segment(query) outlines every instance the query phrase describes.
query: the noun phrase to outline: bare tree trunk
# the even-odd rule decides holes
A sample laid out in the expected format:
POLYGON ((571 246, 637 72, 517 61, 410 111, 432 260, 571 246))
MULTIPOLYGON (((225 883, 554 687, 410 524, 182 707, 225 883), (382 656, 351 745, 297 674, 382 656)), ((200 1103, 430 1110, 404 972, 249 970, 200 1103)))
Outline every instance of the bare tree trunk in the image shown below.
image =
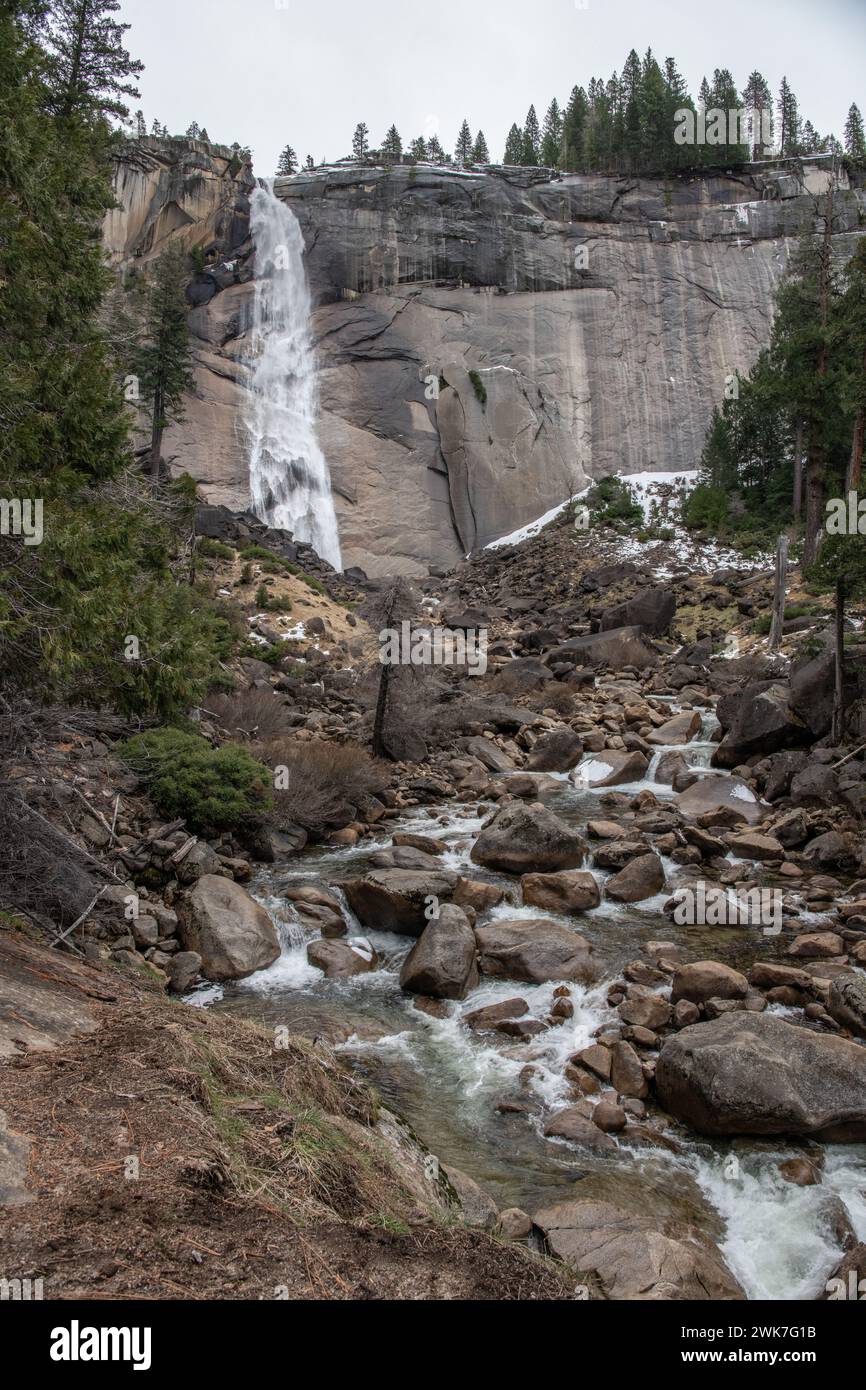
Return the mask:
POLYGON ((789 538, 783 534, 778 537, 776 564, 773 612, 770 636, 770 652, 777 652, 781 644, 784 620, 787 576, 789 538))
POLYGON ((382 664, 372 734, 372 750, 374 757, 383 758, 387 756, 384 744, 384 735, 391 670, 390 664, 382 664))
POLYGON ((822 527, 824 516, 824 468, 823 451, 818 443, 810 441, 806 470, 806 521, 803 560, 804 565, 809 565, 817 561, 822 535, 822 527))
POLYGON ((802 517, 803 501, 803 424, 802 419, 798 419, 796 424, 794 448, 794 478, 792 507, 794 520, 798 521, 802 517))
POLYGON ((154 487, 158 486, 160 474, 161 450, 164 426, 163 419, 163 404, 161 391, 157 390, 153 404, 152 426, 150 452, 151 462, 151 480, 154 487))
POLYGON ((834 700, 832 726, 832 736, 834 744, 839 745, 844 737, 844 636, 845 592, 844 581, 837 577, 835 596, 835 631, 834 700))

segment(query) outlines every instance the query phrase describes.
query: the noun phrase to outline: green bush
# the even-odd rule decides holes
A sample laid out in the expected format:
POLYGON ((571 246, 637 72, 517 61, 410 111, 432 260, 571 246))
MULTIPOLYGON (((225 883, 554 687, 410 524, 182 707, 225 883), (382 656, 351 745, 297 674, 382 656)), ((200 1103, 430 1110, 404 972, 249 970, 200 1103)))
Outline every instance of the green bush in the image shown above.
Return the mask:
POLYGON ((617 477, 607 477, 598 481, 592 488, 586 501, 595 524, 620 521, 640 525, 641 529, 645 530, 643 509, 637 501, 631 488, 626 481, 617 477))
POLYGON ((487 399, 487 393, 486 388, 480 374, 477 370, 469 370, 468 375, 476 397, 483 407, 486 407, 487 399))
POLYGON ((204 537, 197 540, 197 554, 204 558, 230 560, 234 558, 235 552, 233 548, 215 539, 204 537))
POLYGON ((683 522, 689 528, 708 528, 714 535, 724 530, 728 522, 728 498, 723 490, 700 483, 689 495, 683 507, 683 522))
POLYGON ((268 768, 253 758, 247 750, 236 744, 227 744, 216 750, 201 736, 166 727, 135 736, 120 746, 120 755, 146 784, 150 795, 160 813, 169 819, 183 817, 192 832, 208 836, 236 830, 261 819, 272 807, 272 775, 268 768))
POLYGON ((256 594, 256 606, 263 611, 278 613, 288 613, 292 611, 292 602, 288 596, 280 596, 272 594, 265 584, 260 584, 256 594))

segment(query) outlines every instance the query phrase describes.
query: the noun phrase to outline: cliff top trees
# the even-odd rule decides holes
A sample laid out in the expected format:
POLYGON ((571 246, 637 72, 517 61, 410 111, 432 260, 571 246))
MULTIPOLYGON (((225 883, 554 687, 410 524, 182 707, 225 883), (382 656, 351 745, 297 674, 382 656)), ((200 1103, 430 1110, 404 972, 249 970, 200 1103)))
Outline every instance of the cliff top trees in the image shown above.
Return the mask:
POLYGON ((524 148, 523 133, 515 123, 511 128, 508 135, 503 160, 504 165, 522 165, 524 148))
POLYGON ((560 158, 563 129, 563 116, 558 100, 554 97, 547 110, 543 124, 540 157, 542 165, 548 167, 556 167, 560 158))
POLYGON ((355 159, 360 161, 365 159, 369 150, 369 131, 367 126, 363 121, 356 126, 352 140, 352 153, 355 159))
POLYGON ((133 80, 143 69, 143 64, 131 58, 123 44, 123 36, 130 26, 117 23, 111 16, 120 9, 119 0, 53 0, 48 38, 50 48, 55 58, 55 76, 57 111, 66 119, 74 112, 84 110, 106 116, 110 115, 123 119, 128 116, 128 110, 121 98, 125 96, 138 97, 139 93, 133 80))
POLYGON ((427 143, 427 157, 431 162, 443 164, 446 160, 444 148, 435 133, 429 139, 427 143))
POLYGON ((419 136, 411 141, 408 152, 410 157, 413 161, 426 161, 428 153, 427 150, 427 145, 423 137, 419 136))
POLYGON ((298 166, 297 161, 297 156, 293 148, 288 144, 280 154, 276 172, 278 176, 290 176, 295 174, 298 166))
POLYGON ((779 151, 783 157, 795 155, 799 152, 800 134, 800 118, 797 100, 788 83, 787 78, 783 76, 780 86, 777 104, 779 151))
POLYGON ((850 158, 859 163, 866 162, 866 136, 864 136, 864 129, 863 118, 857 105, 852 103, 847 116, 844 131, 844 146, 845 152, 850 158))
POLYGON ((382 143, 381 150, 381 155, 387 160, 399 161, 402 157, 403 149, 402 140, 395 124, 392 124, 387 133, 382 143))
POLYGON ((455 157, 458 163, 465 167, 471 162, 473 145, 473 139, 468 120, 464 119, 458 134, 455 150, 455 157))
POLYGON ((489 149, 483 131, 479 129, 472 151, 471 160, 472 164, 486 164, 490 163, 490 158, 489 149))
POLYGON ((750 148, 750 158, 754 160, 764 158, 772 147, 774 126, 772 95, 768 84, 760 72, 755 70, 750 74, 742 93, 743 106, 749 114, 748 133, 750 148))
POLYGON ((528 166, 538 166, 540 161, 541 139, 541 133, 534 105, 530 105, 523 131, 523 158, 520 162, 528 166))

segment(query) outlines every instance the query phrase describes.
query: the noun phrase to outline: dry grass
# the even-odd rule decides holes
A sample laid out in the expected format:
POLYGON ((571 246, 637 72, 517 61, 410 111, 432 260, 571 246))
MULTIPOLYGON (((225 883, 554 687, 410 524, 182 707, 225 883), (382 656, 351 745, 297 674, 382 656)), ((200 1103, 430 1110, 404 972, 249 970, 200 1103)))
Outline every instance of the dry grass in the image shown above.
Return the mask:
POLYGON ((299 825, 313 834, 321 833, 352 818, 352 811, 364 797, 376 794, 388 785, 387 770, 364 749, 354 744, 338 744, 327 741, 302 741, 286 742, 276 738, 269 743, 256 745, 255 755, 272 768, 285 767, 288 772, 288 787, 274 791, 275 806, 270 819, 275 826, 299 825))
POLYGON ((288 734, 292 727, 291 706, 284 696, 262 688, 250 688, 208 697, 206 711, 215 721, 221 733, 227 738, 235 741, 239 739, 252 743, 265 744, 288 734))

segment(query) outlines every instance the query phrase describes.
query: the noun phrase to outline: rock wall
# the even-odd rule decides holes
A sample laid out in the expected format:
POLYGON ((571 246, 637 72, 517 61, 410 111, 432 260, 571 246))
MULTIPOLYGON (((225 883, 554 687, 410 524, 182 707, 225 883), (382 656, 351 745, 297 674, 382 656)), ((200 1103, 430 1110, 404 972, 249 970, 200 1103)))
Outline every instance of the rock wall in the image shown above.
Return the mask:
MULTIPOLYGON (((277 180, 276 191, 294 210, 304 234, 315 309, 313 327, 320 363, 320 439, 331 469, 345 562, 376 573, 445 570, 467 552, 532 520, 596 478, 616 471, 679 470, 697 466, 708 421, 731 372, 747 370, 770 335, 773 291, 797 236, 813 223, 829 174, 818 166, 795 169, 788 162, 783 173, 768 164, 731 175, 684 176, 665 180, 549 175, 542 171, 468 173, 435 169, 337 167, 277 180)), ((186 425, 170 432, 166 450, 201 481, 210 500, 242 507, 247 501, 244 414, 251 267, 248 242, 226 248, 235 261, 196 278, 191 323, 197 339, 199 392, 186 425)), ((841 175, 834 204, 838 254, 848 256, 860 231, 866 198, 841 175)), ((118 196, 140 197, 128 183, 118 196)))

